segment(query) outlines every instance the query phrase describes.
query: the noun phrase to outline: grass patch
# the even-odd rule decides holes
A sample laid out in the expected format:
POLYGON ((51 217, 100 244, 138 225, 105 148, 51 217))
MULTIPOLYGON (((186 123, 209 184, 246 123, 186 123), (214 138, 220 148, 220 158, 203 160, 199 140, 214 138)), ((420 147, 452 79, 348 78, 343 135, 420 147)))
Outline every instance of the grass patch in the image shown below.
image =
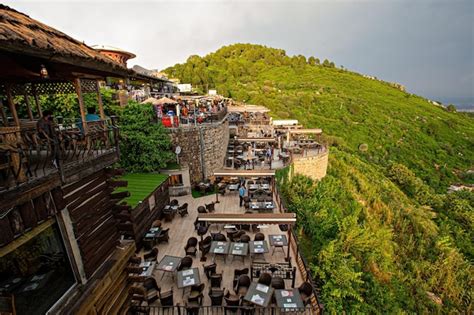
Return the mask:
POLYGON ((198 198, 206 196, 215 194, 215 191, 204 193, 206 194, 202 194, 200 191, 193 189, 192 190, 192 194, 193 198, 198 198))
POLYGON ((157 187, 165 181, 169 176, 165 174, 147 173, 131 173, 121 177, 120 180, 124 180, 128 181, 128 187, 119 187, 116 192, 126 191, 130 191, 130 196, 124 199, 125 202, 133 208, 141 201, 151 193, 157 187))

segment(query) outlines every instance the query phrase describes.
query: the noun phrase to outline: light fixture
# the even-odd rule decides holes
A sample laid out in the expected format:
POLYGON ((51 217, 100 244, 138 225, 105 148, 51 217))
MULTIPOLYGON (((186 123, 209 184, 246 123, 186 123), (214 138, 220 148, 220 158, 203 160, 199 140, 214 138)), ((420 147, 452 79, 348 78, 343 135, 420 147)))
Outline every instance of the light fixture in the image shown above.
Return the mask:
POLYGON ((43 64, 41 65, 40 74, 41 78, 45 79, 49 78, 49 75, 47 70, 45 66, 43 64))

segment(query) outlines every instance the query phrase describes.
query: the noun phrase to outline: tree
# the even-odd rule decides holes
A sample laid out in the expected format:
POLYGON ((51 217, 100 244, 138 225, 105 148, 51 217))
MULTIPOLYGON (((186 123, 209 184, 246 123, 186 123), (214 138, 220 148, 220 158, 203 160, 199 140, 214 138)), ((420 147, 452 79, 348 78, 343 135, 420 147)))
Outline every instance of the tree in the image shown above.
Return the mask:
POLYGON ((161 124, 156 121, 154 110, 152 105, 129 102, 122 112, 120 117, 121 139, 120 145, 121 155, 120 165, 131 172, 153 172, 165 167, 170 162, 175 158, 171 150, 171 141, 166 129, 161 124))
POLYGON ((313 66, 316 65, 316 61, 315 57, 312 56, 308 58, 308 64, 313 66))
POLYGON ((446 107, 446 108, 448 112, 455 112, 457 111, 455 106, 452 104, 451 104, 446 107))

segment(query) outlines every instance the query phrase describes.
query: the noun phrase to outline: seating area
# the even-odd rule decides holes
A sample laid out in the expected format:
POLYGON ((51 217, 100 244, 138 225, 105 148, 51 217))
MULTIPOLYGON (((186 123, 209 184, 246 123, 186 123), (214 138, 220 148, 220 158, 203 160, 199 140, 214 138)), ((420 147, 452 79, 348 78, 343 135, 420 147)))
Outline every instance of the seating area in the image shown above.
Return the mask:
POLYGON ((290 252, 290 260, 286 262, 288 246, 288 242, 284 243, 286 232, 277 225, 213 224, 209 225, 196 221, 198 213, 210 213, 209 208, 213 209, 211 213, 240 213, 238 194, 227 194, 220 198, 220 203, 215 203, 215 194, 195 199, 190 196, 180 197, 171 203, 169 208, 187 204, 189 214, 185 216, 176 216, 171 221, 164 220, 160 221, 160 229, 168 231, 168 242, 160 242, 150 249, 141 251, 129 265, 129 277, 134 283, 130 292, 134 313, 147 312, 147 308, 158 308, 178 304, 190 314, 198 314, 201 307, 221 306, 220 311, 235 314, 238 308, 240 312, 253 310, 255 306, 299 309, 308 303, 298 291, 299 287, 304 286, 304 282, 298 270, 294 255, 290 252), (297 302, 283 306, 281 295, 294 297, 297 302), (283 250, 273 250, 280 244, 283 250))

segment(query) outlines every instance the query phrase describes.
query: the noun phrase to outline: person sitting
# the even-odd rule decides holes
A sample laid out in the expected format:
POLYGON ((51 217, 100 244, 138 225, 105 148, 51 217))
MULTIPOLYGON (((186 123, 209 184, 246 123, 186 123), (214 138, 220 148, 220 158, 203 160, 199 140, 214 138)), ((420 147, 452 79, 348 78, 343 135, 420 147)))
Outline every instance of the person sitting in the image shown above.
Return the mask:
POLYGON ((89 107, 87 110, 88 113, 86 115, 86 121, 98 121, 100 120, 100 116, 96 114, 96 110, 95 107, 89 107))
POLYGON ((53 139, 53 127, 52 123, 53 123, 52 111, 48 110, 45 110, 41 119, 38 120, 36 128, 37 128, 38 136, 43 139, 47 139, 49 140, 53 139))

